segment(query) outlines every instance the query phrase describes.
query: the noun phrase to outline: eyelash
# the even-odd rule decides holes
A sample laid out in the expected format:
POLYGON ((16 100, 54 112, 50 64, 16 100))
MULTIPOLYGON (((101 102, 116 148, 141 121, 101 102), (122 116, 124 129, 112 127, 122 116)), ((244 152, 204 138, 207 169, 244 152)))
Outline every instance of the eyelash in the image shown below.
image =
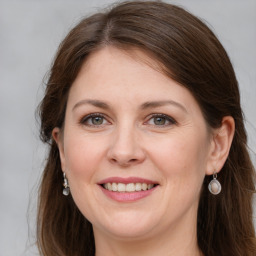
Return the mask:
MULTIPOLYGON (((81 119, 79 123, 83 125, 89 126, 90 127, 94 127, 98 128, 103 126, 107 124, 100 124, 98 125, 92 124, 92 118, 94 118, 99 117, 103 119, 103 121, 110 123, 107 119, 105 115, 101 113, 94 113, 87 115, 81 119), (86 123, 91 119, 91 124, 86 123)), ((162 118, 166 121, 170 123, 166 124, 160 125, 152 124, 148 124, 151 126, 155 126, 161 128, 167 127, 168 126, 177 124, 177 122, 171 117, 167 115, 163 114, 158 114, 159 113, 155 114, 151 114, 150 116, 144 124, 148 123, 151 119, 158 118, 156 117, 162 118)))
POLYGON ((100 113, 93 113, 88 115, 87 115, 81 119, 79 123, 83 125, 85 125, 91 127, 101 127, 102 125, 106 125, 104 124, 97 125, 93 124, 91 124, 85 123, 89 120, 93 118, 99 117, 103 119, 103 123, 104 121, 104 120, 108 122, 109 123, 107 120, 105 115, 100 113))
POLYGON ((168 126, 177 124, 176 120, 175 120, 171 117, 167 115, 163 114, 152 114, 148 120, 146 121, 149 122, 149 120, 159 117, 160 118, 166 119, 164 120, 170 123, 166 124, 160 125, 152 124, 152 126, 156 126, 160 128, 163 128, 168 126))

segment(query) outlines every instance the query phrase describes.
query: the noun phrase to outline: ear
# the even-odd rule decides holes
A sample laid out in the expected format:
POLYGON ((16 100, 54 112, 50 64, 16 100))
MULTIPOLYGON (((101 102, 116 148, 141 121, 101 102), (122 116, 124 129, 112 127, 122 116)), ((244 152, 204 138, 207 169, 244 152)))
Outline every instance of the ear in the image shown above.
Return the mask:
POLYGON ((65 171, 65 157, 64 150, 63 135, 60 129, 61 128, 55 127, 52 132, 52 136, 58 147, 59 151, 61 166, 63 171, 65 171))
POLYGON ((207 166, 206 174, 211 176, 214 172, 218 173, 221 170, 224 165, 229 153, 233 138, 235 130, 235 123, 233 117, 229 116, 225 116, 222 120, 222 122, 221 127, 215 130, 214 130, 210 148, 209 156, 209 160, 207 166))

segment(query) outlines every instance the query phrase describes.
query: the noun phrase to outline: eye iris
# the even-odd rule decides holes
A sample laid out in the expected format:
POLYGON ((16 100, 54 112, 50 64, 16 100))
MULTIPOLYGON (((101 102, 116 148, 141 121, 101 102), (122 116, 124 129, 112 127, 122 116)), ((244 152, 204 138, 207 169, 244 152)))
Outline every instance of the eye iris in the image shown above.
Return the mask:
POLYGON ((164 125, 166 121, 167 120, 163 117, 155 117, 154 120, 154 124, 157 125, 164 125))
POLYGON ((97 117, 93 117, 92 119, 92 123, 95 125, 101 125, 103 122, 103 118, 98 116, 97 117))

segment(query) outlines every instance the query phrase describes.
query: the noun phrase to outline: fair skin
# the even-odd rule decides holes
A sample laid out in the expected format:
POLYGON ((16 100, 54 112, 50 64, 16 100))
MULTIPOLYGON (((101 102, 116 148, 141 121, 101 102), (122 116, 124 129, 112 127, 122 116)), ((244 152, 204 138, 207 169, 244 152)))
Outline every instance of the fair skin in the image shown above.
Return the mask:
POLYGON ((55 128, 52 135, 59 147, 62 168, 68 179, 72 196, 81 213, 93 224, 97 256, 110 255, 132 255, 139 256, 148 255, 199 256, 200 252, 197 245, 196 230, 197 211, 200 191, 205 176, 221 169, 227 157, 234 132, 234 120, 230 117, 224 117, 221 128, 213 130, 208 127, 194 98, 188 90, 145 63, 153 62, 148 56, 137 50, 130 54, 112 47, 106 47, 93 53, 82 67, 69 92, 64 129, 55 128), (154 184, 153 190, 129 192, 110 191, 102 186, 106 183, 144 183, 154 184))

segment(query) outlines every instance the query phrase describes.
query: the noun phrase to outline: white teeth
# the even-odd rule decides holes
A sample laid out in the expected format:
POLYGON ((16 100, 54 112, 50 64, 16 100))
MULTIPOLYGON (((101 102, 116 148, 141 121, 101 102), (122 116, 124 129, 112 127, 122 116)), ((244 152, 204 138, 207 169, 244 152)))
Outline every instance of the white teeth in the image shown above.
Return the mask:
POLYGON ((148 190, 153 188, 153 184, 148 184, 147 187, 148 190))
POLYGON ((122 192, 132 192, 145 191, 153 188, 154 186, 154 184, 138 183, 130 183, 126 184, 122 183, 107 183, 103 184, 103 186, 106 190, 117 192, 115 191, 122 192))
POLYGON ((134 192, 135 190, 135 184, 134 183, 130 183, 126 185, 126 192, 134 192))
MULTIPOLYGON (((112 191, 117 191, 118 190, 117 183, 112 183, 112 191)), ((110 191, 111 191, 111 190, 110 189, 110 191)))
POLYGON ((144 183, 142 185, 142 190, 145 190, 143 191, 147 190, 147 185, 148 184, 144 183))
POLYGON ((112 184, 111 183, 107 183, 107 188, 108 190, 112 190, 112 184))
POLYGON ((141 191, 141 183, 136 183, 135 188, 136 191, 141 191))
POLYGON ((122 183, 118 183, 117 188, 118 191, 121 192, 125 192, 126 190, 126 185, 122 183))

